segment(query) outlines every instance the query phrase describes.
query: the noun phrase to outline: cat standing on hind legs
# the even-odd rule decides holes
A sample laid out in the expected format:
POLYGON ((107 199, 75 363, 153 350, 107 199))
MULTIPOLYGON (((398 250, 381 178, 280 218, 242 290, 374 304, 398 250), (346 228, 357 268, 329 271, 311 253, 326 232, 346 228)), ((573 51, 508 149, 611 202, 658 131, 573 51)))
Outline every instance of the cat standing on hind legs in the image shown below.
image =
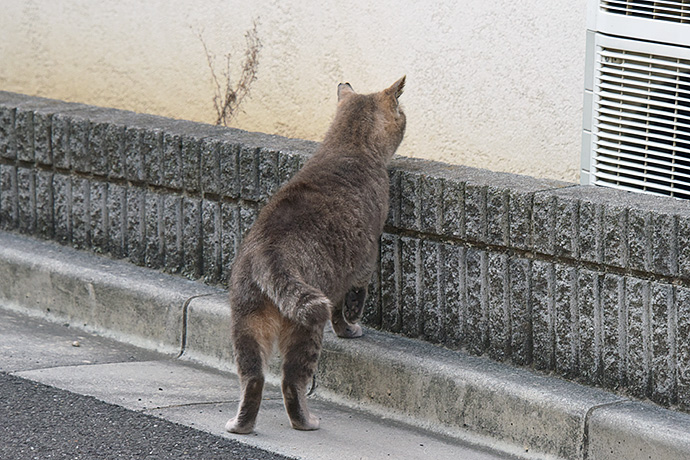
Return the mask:
POLYGON ((367 287, 377 259, 378 243, 388 211, 389 187, 387 165, 403 138, 406 120, 398 101, 405 85, 405 76, 380 93, 358 95, 348 83, 338 85, 338 104, 335 117, 319 149, 300 171, 271 198, 244 239, 233 265, 230 278, 231 336, 242 392, 237 415, 227 423, 226 430, 243 434, 253 432, 262 397, 265 367, 276 342, 282 357, 282 393, 286 410, 293 429, 314 430, 319 428, 318 418, 309 412, 306 402, 307 388, 315 372, 322 345, 324 327, 330 319, 337 336, 353 338, 362 335, 360 324, 367 287))

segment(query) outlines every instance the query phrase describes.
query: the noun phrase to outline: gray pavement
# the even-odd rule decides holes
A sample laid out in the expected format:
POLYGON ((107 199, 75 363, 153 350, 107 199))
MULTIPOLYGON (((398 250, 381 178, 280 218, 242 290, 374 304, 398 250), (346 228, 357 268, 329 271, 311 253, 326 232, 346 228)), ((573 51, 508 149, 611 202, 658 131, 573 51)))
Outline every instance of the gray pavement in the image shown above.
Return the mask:
MULTIPOLYGON (((224 422, 234 413, 238 392, 229 343, 227 293, 222 289, 18 235, 0 232, 0 311, 5 311, 0 332, 0 371, 98 399, 140 414, 168 419, 226 439, 234 439, 283 454, 307 459, 380 458, 465 458, 469 459, 536 458, 619 460, 690 458, 690 415, 601 390, 370 329, 361 340, 342 340, 326 332, 312 405, 322 420, 322 429, 315 433, 300 433, 290 429, 277 390, 269 385, 255 435, 240 437, 223 433, 224 422), (51 320, 59 326, 23 324, 27 315, 51 320), (55 335, 54 326, 70 336, 55 335)), ((268 381, 277 383, 274 365, 268 381)))
POLYGON ((439 459, 498 460, 507 456, 475 446, 315 398, 310 403, 321 419, 323 428, 317 432, 298 432, 290 428, 278 389, 271 385, 267 388, 256 433, 249 436, 232 435, 224 431, 225 421, 234 414, 239 387, 235 376, 162 354, 152 352, 76 329, 0 309, 0 400, 0 416, 12 429, 3 435, 6 439, 0 448, 1 458, 125 458, 273 458, 268 453, 244 447, 253 446, 297 458, 310 459, 403 459, 430 458, 439 459))

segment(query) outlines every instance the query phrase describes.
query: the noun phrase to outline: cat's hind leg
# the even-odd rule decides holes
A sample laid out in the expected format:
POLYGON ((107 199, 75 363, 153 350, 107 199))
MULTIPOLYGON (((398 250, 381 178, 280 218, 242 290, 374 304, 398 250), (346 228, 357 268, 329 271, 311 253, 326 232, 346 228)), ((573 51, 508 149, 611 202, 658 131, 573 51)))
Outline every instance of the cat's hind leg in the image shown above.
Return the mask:
MULTIPOLYGON (((351 322, 345 319, 346 312, 347 308, 352 308, 352 304, 348 307, 347 303, 353 300, 349 291, 345 298, 335 306, 332 312, 331 322, 333 327, 333 329, 337 336, 343 338, 354 338, 361 337, 363 333, 361 325, 356 322, 351 322)), ((363 312, 364 303, 362 300, 361 307, 361 311, 363 312)))
POLYGON ((241 399, 236 416, 227 422, 225 429, 231 433, 246 434, 253 432, 261 402, 264 383, 264 368, 278 336, 282 319, 278 310, 271 303, 256 311, 243 315, 238 312, 232 319, 231 335, 236 364, 241 386, 241 399))
POLYGON ((324 323, 310 327, 306 327, 291 321, 286 321, 281 332, 279 344, 282 357, 282 390, 285 407, 293 428, 299 430, 315 430, 319 428, 319 418, 309 412, 306 401, 307 388, 316 372, 317 365, 322 346, 324 323))

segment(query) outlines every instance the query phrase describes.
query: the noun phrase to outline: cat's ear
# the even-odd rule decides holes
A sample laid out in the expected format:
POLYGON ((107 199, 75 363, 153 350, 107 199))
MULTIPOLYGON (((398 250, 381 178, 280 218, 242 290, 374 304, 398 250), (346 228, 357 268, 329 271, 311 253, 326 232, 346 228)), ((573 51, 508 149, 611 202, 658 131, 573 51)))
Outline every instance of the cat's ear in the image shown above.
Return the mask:
POLYGON ((393 85, 384 91, 388 94, 389 94, 393 95, 396 99, 396 100, 403 94, 404 86, 405 86, 406 76, 404 76, 398 80, 393 84, 393 85))
POLYGON ((352 87, 349 83, 339 83, 337 93, 339 102, 344 99, 344 98, 353 94, 355 94, 355 92, 352 87))

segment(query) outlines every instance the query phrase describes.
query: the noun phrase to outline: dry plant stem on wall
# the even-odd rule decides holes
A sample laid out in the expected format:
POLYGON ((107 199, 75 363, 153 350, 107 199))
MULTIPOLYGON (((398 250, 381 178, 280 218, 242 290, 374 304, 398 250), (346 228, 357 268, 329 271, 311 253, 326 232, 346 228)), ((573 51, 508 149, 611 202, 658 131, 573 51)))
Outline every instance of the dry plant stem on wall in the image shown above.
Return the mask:
POLYGON ((201 32, 196 33, 204 49, 214 85, 214 93, 213 102, 216 113, 215 125, 229 126, 230 121, 236 114, 241 104, 250 93, 251 86, 257 78, 259 55, 262 45, 261 41, 258 35, 257 22, 254 20, 252 28, 245 33, 246 47, 244 60, 240 77, 235 86, 232 82, 230 69, 231 65, 231 53, 225 54, 226 67, 219 79, 215 69, 215 56, 210 52, 201 32))

